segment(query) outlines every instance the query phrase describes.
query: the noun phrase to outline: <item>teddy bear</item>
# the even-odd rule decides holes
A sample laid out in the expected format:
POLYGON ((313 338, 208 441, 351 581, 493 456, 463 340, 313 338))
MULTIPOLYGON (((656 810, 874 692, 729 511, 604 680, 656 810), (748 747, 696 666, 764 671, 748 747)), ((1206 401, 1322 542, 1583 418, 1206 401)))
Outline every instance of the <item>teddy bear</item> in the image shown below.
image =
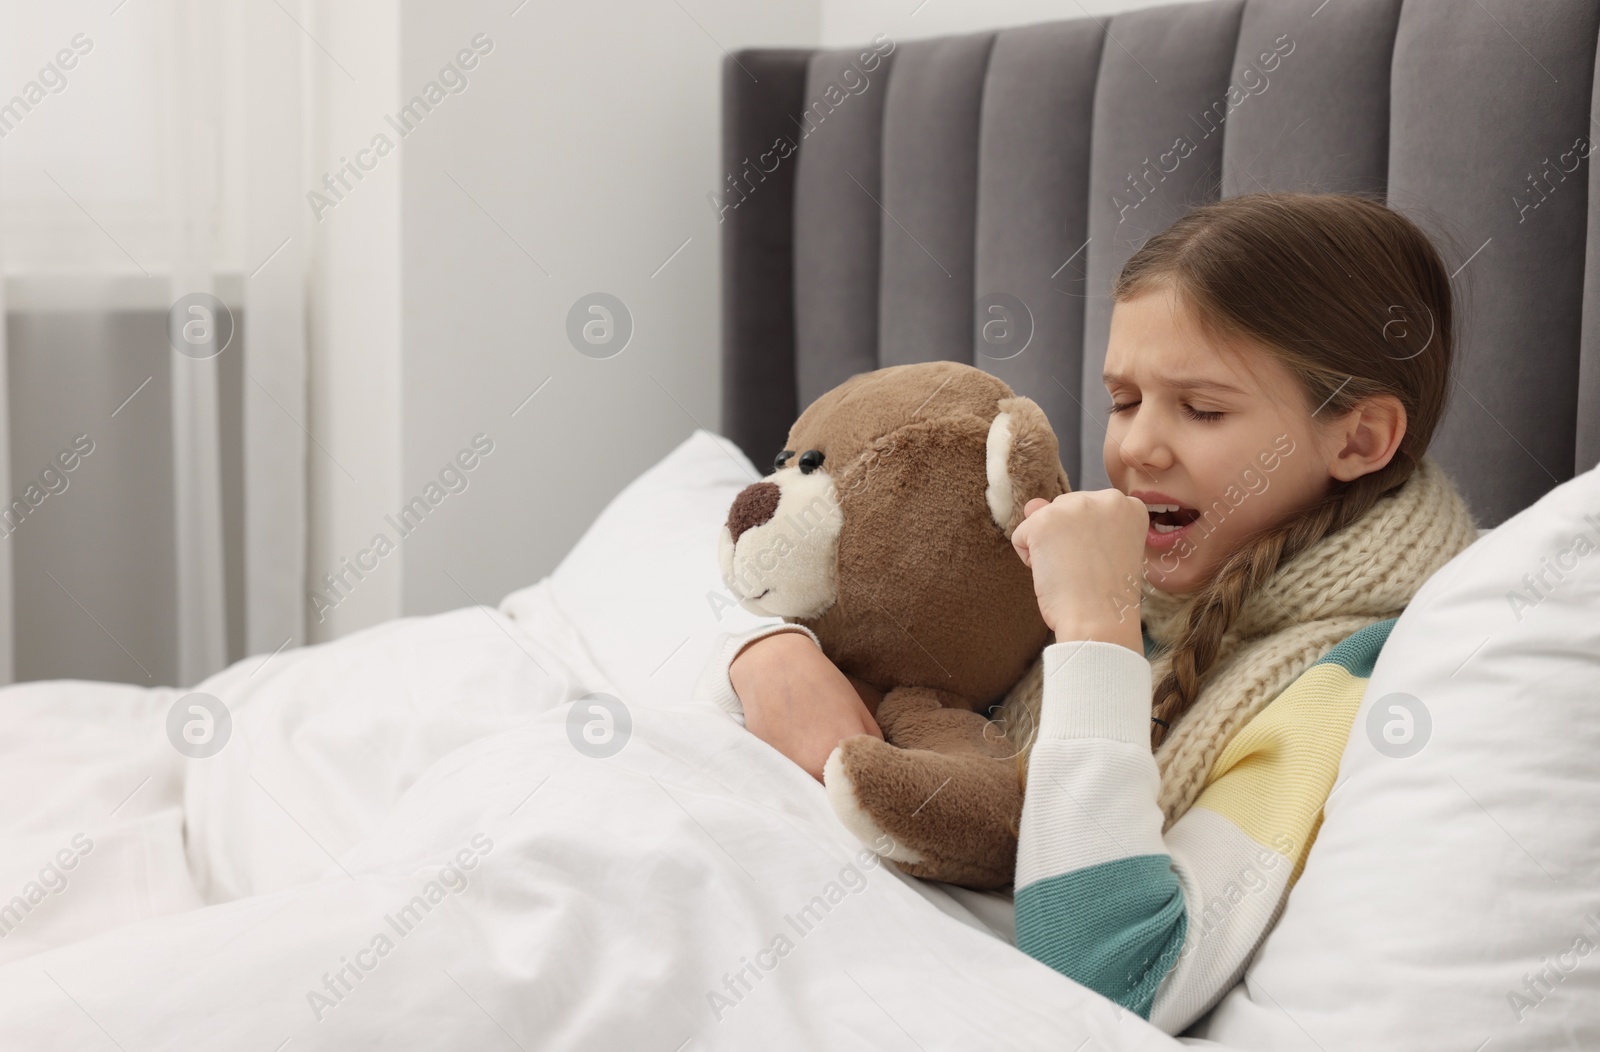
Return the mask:
POLYGON ((1030 498, 1052 498, 1070 489, 1054 433, 1040 407, 991 374, 964 363, 938 361, 892 366, 856 375, 816 399, 795 421, 769 475, 738 492, 720 534, 718 556, 724 582, 746 610, 807 626, 840 671, 883 694, 874 714, 885 738, 859 734, 842 742, 825 764, 824 781, 831 807, 850 832, 914 876, 986 890, 1012 884, 1023 790, 1014 738, 987 714, 1037 661, 1050 635, 1036 602, 1031 576, 1009 541, 1030 498))

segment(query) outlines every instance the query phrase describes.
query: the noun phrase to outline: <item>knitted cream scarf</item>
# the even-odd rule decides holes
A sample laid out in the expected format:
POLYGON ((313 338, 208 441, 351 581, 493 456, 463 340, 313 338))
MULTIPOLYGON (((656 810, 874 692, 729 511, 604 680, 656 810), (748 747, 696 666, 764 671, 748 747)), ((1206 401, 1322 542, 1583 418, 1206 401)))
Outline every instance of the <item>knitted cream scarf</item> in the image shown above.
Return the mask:
MULTIPOLYGON (((1399 615, 1425 580, 1477 537, 1475 525, 1456 488, 1431 457, 1424 457, 1406 483, 1378 500, 1362 518, 1311 546, 1283 565, 1252 594, 1220 643, 1218 658, 1205 677, 1199 699, 1173 726, 1155 755, 1161 778, 1159 801, 1165 815, 1164 832, 1193 805, 1217 756, 1240 728, 1337 643, 1364 626, 1399 615)), ((1164 594, 1146 586, 1142 607, 1144 626, 1163 652, 1177 640, 1194 596, 1164 594)), ((1021 728, 1027 745, 1037 724, 1042 684, 1042 656, 1005 699, 1002 726, 1021 728)), ((1168 673, 1169 660, 1160 654, 1151 660, 1153 686, 1168 673)))

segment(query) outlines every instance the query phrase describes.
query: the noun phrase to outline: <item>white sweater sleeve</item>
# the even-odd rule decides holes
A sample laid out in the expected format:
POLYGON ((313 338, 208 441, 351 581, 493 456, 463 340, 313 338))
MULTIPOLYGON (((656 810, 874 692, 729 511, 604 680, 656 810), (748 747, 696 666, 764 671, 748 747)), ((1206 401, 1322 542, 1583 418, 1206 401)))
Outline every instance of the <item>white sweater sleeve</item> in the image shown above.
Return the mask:
POLYGON ((812 631, 802 625, 788 622, 776 622, 737 632, 720 634, 713 644, 711 655, 703 668, 693 695, 698 700, 708 700, 727 712, 743 725, 744 718, 742 705, 730 682, 729 668, 733 660, 744 647, 757 640, 779 632, 790 631, 802 632, 820 647, 820 642, 812 631))

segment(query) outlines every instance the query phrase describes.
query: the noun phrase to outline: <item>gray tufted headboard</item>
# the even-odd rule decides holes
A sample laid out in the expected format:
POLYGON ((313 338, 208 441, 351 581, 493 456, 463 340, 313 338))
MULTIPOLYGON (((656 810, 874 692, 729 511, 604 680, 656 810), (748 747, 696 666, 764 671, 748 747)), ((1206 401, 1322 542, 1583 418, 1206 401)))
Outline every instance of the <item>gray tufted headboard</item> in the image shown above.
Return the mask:
POLYGON ((838 50, 744 50, 724 63, 724 185, 711 197, 723 228, 723 429, 765 470, 801 406, 856 372, 931 358, 968 361, 999 376, 1047 410, 1075 488, 1103 488, 1104 357, 1113 277, 1138 245, 1196 204, 1257 189, 1378 192, 1431 233, 1452 270, 1458 305, 1458 366, 1449 411, 1431 448, 1464 491, 1481 526, 1493 526, 1600 459, 1600 209, 1588 209, 1597 159, 1589 157, 1600 0, 1212 0, 989 32, 838 50), (976 327, 996 301, 1031 319, 1030 339, 976 327))

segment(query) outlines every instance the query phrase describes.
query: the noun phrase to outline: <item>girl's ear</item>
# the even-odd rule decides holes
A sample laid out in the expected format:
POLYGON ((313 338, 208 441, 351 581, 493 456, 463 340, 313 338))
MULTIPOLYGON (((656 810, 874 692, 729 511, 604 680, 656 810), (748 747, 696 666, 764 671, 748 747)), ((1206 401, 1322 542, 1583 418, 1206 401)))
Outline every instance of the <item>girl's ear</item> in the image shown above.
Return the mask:
POLYGON ((1359 400, 1339 422, 1339 443, 1329 467, 1330 475, 1342 481, 1348 482, 1385 467, 1394 456, 1406 432, 1407 422, 1406 411, 1398 398, 1390 394, 1377 394, 1359 400))
POLYGON ((1023 507, 1034 497, 1051 499, 1071 489, 1068 477, 1060 462, 1057 439, 1044 413, 1036 403, 1025 397, 999 399, 997 414, 990 423, 986 448, 987 486, 985 495, 992 518, 1008 539, 1023 520, 1023 507))

